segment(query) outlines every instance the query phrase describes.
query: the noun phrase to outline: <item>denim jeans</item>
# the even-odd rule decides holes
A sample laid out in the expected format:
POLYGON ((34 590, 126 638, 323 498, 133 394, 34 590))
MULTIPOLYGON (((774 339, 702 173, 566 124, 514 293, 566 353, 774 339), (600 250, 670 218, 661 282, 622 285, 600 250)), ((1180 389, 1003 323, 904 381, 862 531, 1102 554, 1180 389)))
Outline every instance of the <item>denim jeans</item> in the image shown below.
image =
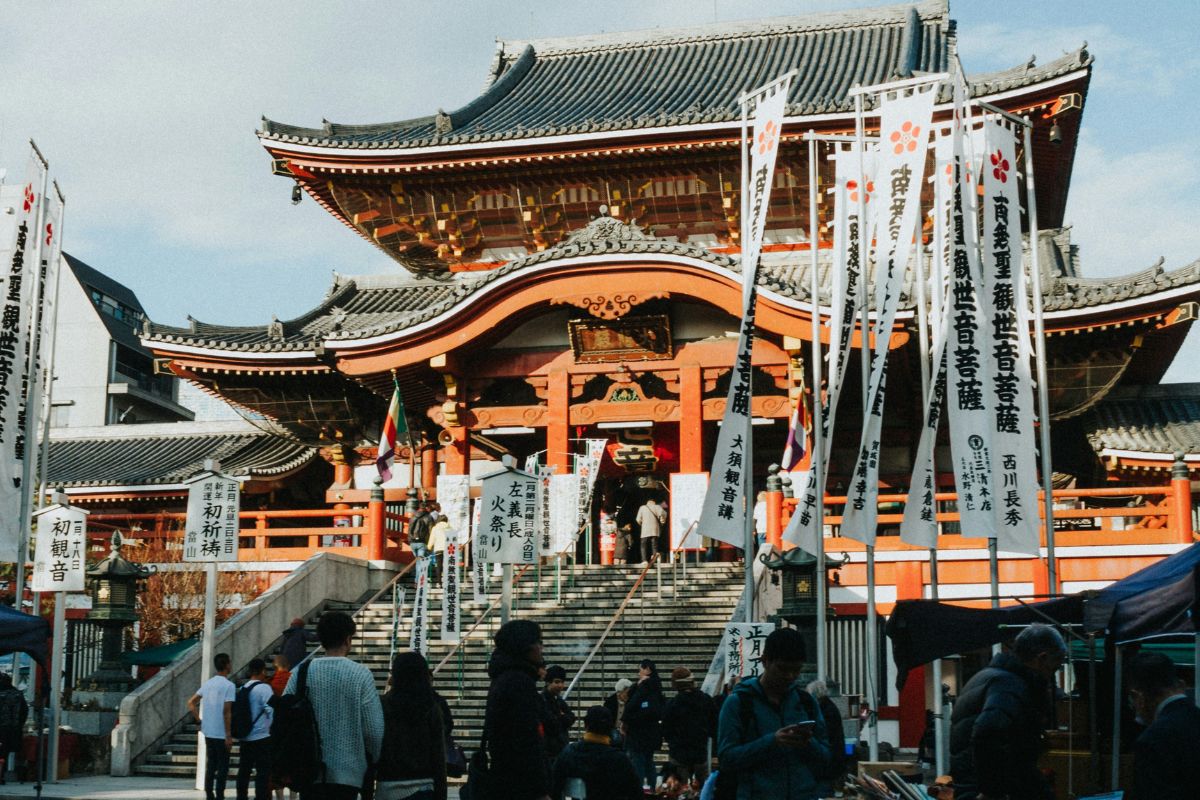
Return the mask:
POLYGON ((643 752, 629 747, 626 752, 632 763, 636 774, 640 782, 647 783, 651 787, 655 787, 657 778, 654 765, 654 752, 643 752))

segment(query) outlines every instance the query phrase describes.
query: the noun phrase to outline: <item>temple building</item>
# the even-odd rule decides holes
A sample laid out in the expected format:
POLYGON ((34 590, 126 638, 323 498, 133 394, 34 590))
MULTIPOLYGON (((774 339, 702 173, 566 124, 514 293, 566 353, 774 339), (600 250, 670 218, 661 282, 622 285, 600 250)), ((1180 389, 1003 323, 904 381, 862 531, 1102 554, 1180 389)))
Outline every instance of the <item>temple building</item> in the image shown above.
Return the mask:
MULTIPOLYGON (((335 277, 323 300, 297 318, 243 328, 195 321, 185 328, 147 323, 141 341, 178 376, 274 424, 334 464, 328 502, 364 500, 371 488, 376 441, 396 376, 418 442, 386 489, 389 502, 403 500, 410 486, 431 493, 437 475, 490 472, 500 454, 534 455, 565 471, 584 437, 609 440, 596 507, 622 513, 647 486, 669 486, 671 474, 706 472, 724 408, 740 315, 740 92, 795 67, 760 272, 753 394, 755 481, 761 488, 782 452, 794 403, 811 403, 811 315, 829 316, 828 296, 809 296, 810 248, 818 248, 821 285, 829 285, 831 204, 823 199, 815 230, 809 223, 807 133, 853 134, 855 123, 849 88, 958 67, 956 27, 944 0, 919 4, 688 28, 498 43, 482 94, 459 109, 392 123, 298 126, 264 119, 258 135, 274 171, 397 262, 394 274, 335 277)), ((1031 120, 1039 237, 1045 312, 1055 487, 1061 488, 1060 589, 1070 591, 1113 580, 1192 541, 1191 510, 1168 505, 1172 469, 1200 469, 1200 409, 1195 388, 1158 386, 1200 309, 1200 262, 1175 270, 1131 264, 1122 278, 1089 279, 1064 214, 1094 58, 1083 48, 1045 63, 1030 60, 1002 72, 964 76, 972 96, 1031 120), (1163 489, 1145 509, 1113 510, 1146 495, 1144 485, 1163 489)), ((922 416, 914 294, 909 291, 890 337, 890 365, 881 472, 883 496, 907 489, 922 416)), ((880 608, 927 591, 926 553, 902 546, 894 536, 898 516, 881 515, 880 608)), ((986 554, 980 541, 947 528, 947 546, 962 552, 942 570, 943 596, 974 597, 987 593, 986 554)), ((850 363, 833 443, 830 494, 847 483, 860 433, 859 369, 850 363)), ((862 546, 838 536, 828 549, 850 554, 830 597, 845 617, 862 612, 862 546)), ((1048 592, 1041 560, 1012 558, 1002 563, 1003 593, 1031 595, 1048 592)), ((824 146, 817 170, 821 198, 834 175, 824 146)), ((952 101, 947 88, 937 102, 935 120, 948 120, 952 101)), ((939 477, 944 492, 954 491, 949 467, 939 477)), ((938 463, 950 464, 945 431, 938 463)))

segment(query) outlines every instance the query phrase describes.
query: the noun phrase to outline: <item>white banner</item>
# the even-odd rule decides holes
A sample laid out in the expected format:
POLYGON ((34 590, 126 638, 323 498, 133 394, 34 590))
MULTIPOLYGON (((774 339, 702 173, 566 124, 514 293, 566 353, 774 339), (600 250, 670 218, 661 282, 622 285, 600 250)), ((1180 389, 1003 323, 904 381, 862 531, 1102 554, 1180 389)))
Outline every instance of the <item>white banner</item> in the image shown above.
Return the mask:
POLYGON ((506 470, 483 477, 482 482, 482 523, 477 535, 477 552, 487 563, 531 564, 536 562, 538 549, 535 534, 539 480, 533 476, 514 470, 506 470))
POLYGON ((766 622, 762 623, 730 623, 726 625, 723 640, 725 656, 725 679, 728 683, 734 678, 759 677, 762 672, 761 658, 766 639, 775 629, 775 623, 766 622))
POLYGON ((935 343, 933 366, 933 380, 930 389, 930 397, 926 398, 924 420, 903 517, 900 528, 900 538, 906 543, 926 548, 936 548, 938 531, 936 516, 936 465, 934 460, 937 436, 946 389, 945 356, 945 325, 935 343))
POLYGON ((883 210, 878 213, 877 228, 881 269, 877 269, 875 343, 872 357, 862 438, 849 490, 841 534, 871 545, 875 543, 883 410, 886 393, 889 341, 899 305, 900 294, 920 218, 920 199, 934 103, 939 83, 931 83, 917 88, 905 96, 885 97, 881 105, 881 140, 877 176, 883 210))
POLYGON ((58 592, 83 591, 85 587, 86 545, 88 511, 72 506, 54 505, 36 513, 36 551, 31 586, 32 592, 58 592))
POLYGON ((748 218, 742 220, 742 248, 743 310, 736 356, 711 469, 712 478, 703 503, 700 527, 703 535, 743 548, 746 544, 746 519, 754 501, 748 496, 752 471, 752 401, 751 382, 757 271, 770 197, 787 96, 793 75, 789 74, 749 94, 742 102, 754 101, 755 105, 750 131, 750 173, 744 177, 743 191, 749 200, 745 206, 748 218))
MULTIPOLYGON (((961 533, 969 537, 996 537, 993 497, 991 426, 992 422, 987 355, 992 346, 980 294, 983 285, 979 260, 975 184, 966 173, 965 133, 961 125, 955 125, 951 139, 952 165, 956 178, 953 188, 950 225, 944 226, 949 254, 949 308, 946 313, 950 323, 947 348, 947 413, 961 533)), ((961 120, 962 87, 956 85, 956 105, 961 120)))
POLYGON ((410 650, 426 655, 428 651, 427 630, 427 622, 429 587, 429 570, 433 556, 426 556, 417 558, 416 567, 416 587, 409 645, 410 650))
POLYGON ((183 562, 226 562, 238 560, 238 542, 240 501, 240 486, 237 480, 227 476, 209 472, 188 481, 188 495, 183 562))
POLYGON ((990 391, 993 397, 992 410, 993 479, 996 492, 994 507, 998 544, 1004 549, 1035 555, 1039 554, 1038 473, 1034 435, 1035 425, 1030 364, 1032 355, 1020 225, 1021 211, 1017 181, 1015 137, 1012 130, 990 119, 984 126, 986 153, 982 183, 984 190, 983 219, 983 276, 986 281, 981 303, 992 338, 988 351, 990 391))
POLYGON ((486 539, 481 533, 481 515, 482 503, 480 499, 475 499, 472 504, 472 513, 471 562, 472 592, 474 603, 486 603, 486 560, 480 548, 485 546, 486 539))
POLYGON ((580 523, 580 502, 587 490, 587 483, 581 474, 568 473, 563 475, 554 475, 550 477, 549 494, 549 510, 551 537, 551 554, 561 553, 571 548, 576 539, 580 523))
POLYGON ((455 643, 459 642, 460 622, 460 607, 459 574, 461 543, 467 537, 455 528, 447 532, 443 560, 443 585, 441 635, 441 641, 455 643))
POLYGON ((575 472, 580 475, 578 510, 578 523, 577 532, 586 530, 591 521, 592 500, 594 488, 597 480, 604 451, 607 440, 599 439, 586 439, 588 453, 584 456, 575 456, 575 472))
POLYGON ((708 473, 696 473, 692 474, 672 473, 670 477, 670 501, 672 513, 670 515, 670 544, 672 550, 703 550, 703 539, 698 529, 698 518, 697 511, 702 508, 703 501, 708 484, 708 473))
POLYGON ((555 470, 554 466, 535 464, 533 474, 537 480, 537 510, 536 510, 538 549, 540 556, 554 556, 555 551, 551 520, 550 491, 551 478, 555 470))
MULTIPOLYGON (((830 346, 826 373, 828 388, 822 414, 823 437, 822 474, 827 475, 838 402, 848 363, 863 274, 860 262, 859 223, 860 202, 866 207, 868 220, 873 216, 873 206, 879 206, 874 181, 875 151, 861 154, 861 169, 866 174, 860 174, 860 155, 857 148, 838 152, 835 158, 834 214, 830 346)), ((816 471, 810 469, 803 480, 804 489, 797 495, 797 505, 783 533, 783 539, 815 554, 822 545, 823 531, 819 531, 815 515, 817 500, 816 471)))

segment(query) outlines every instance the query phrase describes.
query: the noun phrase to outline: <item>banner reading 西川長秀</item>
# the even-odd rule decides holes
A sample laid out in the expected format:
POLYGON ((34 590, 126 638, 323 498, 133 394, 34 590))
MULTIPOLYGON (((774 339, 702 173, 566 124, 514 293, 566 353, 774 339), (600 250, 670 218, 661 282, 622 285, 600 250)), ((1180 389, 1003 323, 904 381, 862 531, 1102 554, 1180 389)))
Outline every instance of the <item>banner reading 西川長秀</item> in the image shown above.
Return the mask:
POLYGON ((743 97, 743 103, 754 102, 750 142, 749 174, 743 180, 747 201, 741 236, 743 244, 741 263, 743 286, 743 306, 735 361, 710 473, 711 478, 703 503, 699 526, 701 534, 738 547, 746 546, 746 515, 750 513, 749 472, 752 468, 752 361, 757 271, 787 99, 793 72, 743 97))
MULTIPOLYGON (((831 314, 828 388, 821 415, 823 440, 826 444, 822 455, 823 475, 828 475, 831 434, 834 429, 837 405, 846 372, 863 277, 859 246, 860 206, 866 208, 869 229, 875 190, 874 173, 875 151, 861 154, 854 148, 835 154, 833 261, 831 296, 831 314)), ((797 505, 783 534, 783 539, 814 554, 820 548, 823 531, 819 530, 815 514, 817 499, 816 470, 808 470, 802 491, 797 495, 797 505)))
POLYGON ((881 104, 881 140, 877 163, 876 179, 881 208, 877 215, 876 230, 878 242, 875 341, 872 356, 862 437, 848 492, 841 533, 870 545, 875 543, 883 412, 886 393, 889 341, 899 306, 900 295, 920 218, 920 197, 923 184, 933 108, 939 83, 931 82, 914 88, 907 94, 896 92, 886 93, 881 104))
POLYGON ((1015 136, 1011 129, 990 119, 984 125, 985 149, 981 181, 983 188, 982 242, 984 289, 981 299, 985 325, 990 328, 992 339, 988 355, 992 422, 994 513, 998 544, 1005 549, 1037 556, 1040 543, 1037 498, 1038 493, 1032 382, 1030 367, 1032 352, 1022 257, 1020 197, 1017 184, 1015 136))

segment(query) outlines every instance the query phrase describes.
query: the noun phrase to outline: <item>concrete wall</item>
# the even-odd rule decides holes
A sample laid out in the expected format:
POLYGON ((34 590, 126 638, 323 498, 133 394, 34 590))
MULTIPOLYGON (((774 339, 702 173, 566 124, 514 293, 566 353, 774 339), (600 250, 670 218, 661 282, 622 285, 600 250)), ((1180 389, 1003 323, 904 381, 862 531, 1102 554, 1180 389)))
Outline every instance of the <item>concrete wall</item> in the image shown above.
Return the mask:
POLYGON ((89 297, 64 262, 61 282, 54 371, 56 376, 53 398, 56 407, 70 400, 69 410, 59 411, 67 417, 66 428, 104 426, 107 399, 108 375, 110 364, 110 337, 89 297))
MULTIPOLYGON (((296 616, 306 615, 328 601, 354 602, 383 585, 395 574, 390 565, 373 565, 368 562, 325 552, 313 557, 218 628, 215 633, 214 653, 229 653, 237 671, 271 645, 296 616)), ((124 698, 119 706, 119 720, 111 735, 113 750, 110 774, 119 777, 130 775, 135 762, 172 732, 186 715, 186 703, 201 684, 201 647, 193 647, 176 661, 124 698)))

